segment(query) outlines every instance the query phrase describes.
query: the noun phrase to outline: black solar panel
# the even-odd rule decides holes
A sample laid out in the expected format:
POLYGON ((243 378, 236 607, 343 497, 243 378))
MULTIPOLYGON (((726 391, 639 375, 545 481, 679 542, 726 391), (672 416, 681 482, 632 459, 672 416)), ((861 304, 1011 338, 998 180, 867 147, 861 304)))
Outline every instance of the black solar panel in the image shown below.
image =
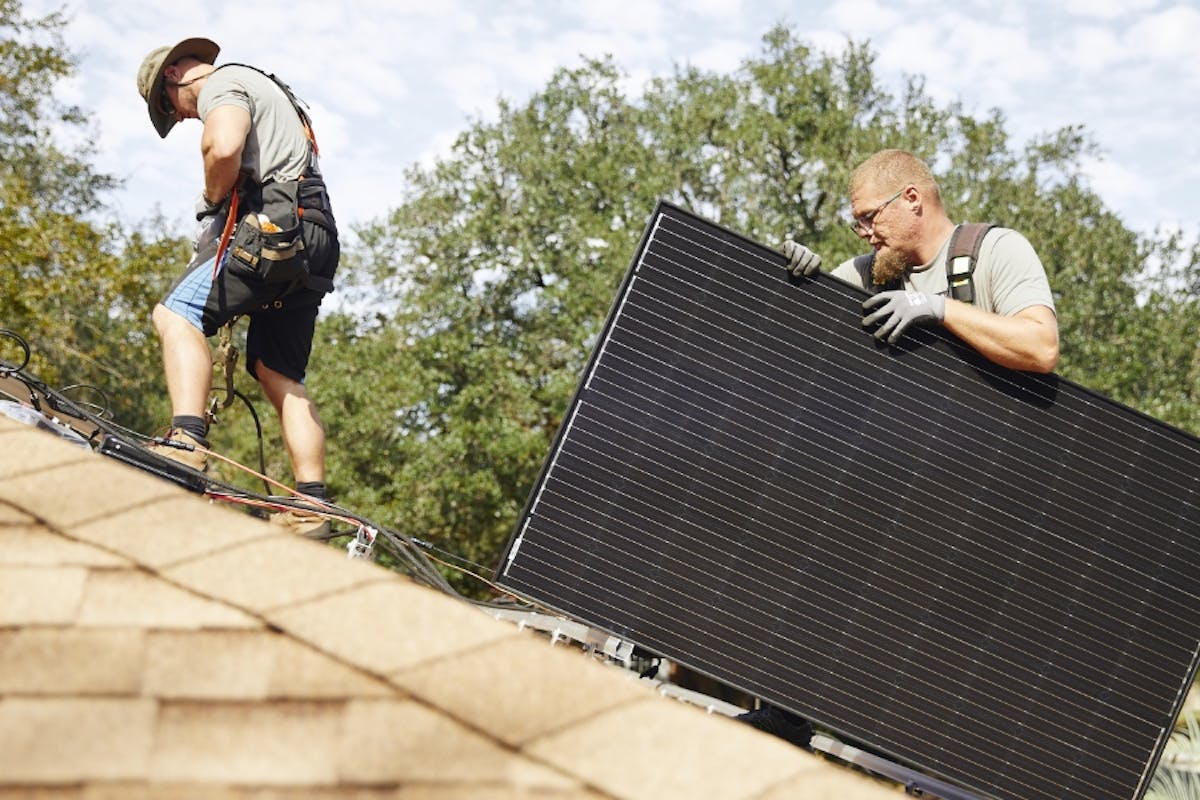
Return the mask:
POLYGON ((863 291, 828 276, 791 282, 779 253, 665 203, 656 209, 565 422, 500 566, 498 581, 512 590, 801 715, 893 758, 996 798, 1140 798, 1195 672, 1200 634, 1196 576, 1200 574, 1200 444, 1196 439, 1061 378, 1017 373, 990 364, 941 329, 910 329, 898 347, 881 347, 860 326, 863 291))

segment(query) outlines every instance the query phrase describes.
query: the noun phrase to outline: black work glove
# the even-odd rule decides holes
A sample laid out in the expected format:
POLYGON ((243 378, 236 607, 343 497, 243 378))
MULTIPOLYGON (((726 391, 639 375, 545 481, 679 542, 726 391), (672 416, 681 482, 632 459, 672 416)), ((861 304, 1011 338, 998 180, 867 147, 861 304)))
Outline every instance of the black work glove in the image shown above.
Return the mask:
POLYGON ((818 272, 821 262, 820 256, 803 245, 788 238, 783 244, 781 250, 788 259, 787 269, 796 277, 811 277, 818 272))
POLYGON ((945 299, 942 295, 903 290, 881 292, 872 296, 863 302, 864 313, 877 309, 862 320, 864 326, 883 321, 874 334, 876 339, 886 339, 889 344, 894 344, 911 324, 939 324, 944 320, 945 308, 945 299))

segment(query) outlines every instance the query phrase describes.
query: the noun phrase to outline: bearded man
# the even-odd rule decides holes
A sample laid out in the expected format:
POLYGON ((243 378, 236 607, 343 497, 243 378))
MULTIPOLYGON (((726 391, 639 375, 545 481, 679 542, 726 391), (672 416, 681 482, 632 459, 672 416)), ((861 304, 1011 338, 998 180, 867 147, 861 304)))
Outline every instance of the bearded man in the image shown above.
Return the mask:
MULTIPOLYGON (((1028 240, 1015 230, 995 226, 984 234, 972 276, 973 296, 968 303, 950 296, 946 262, 951 239, 958 226, 946 214, 937 184, 925 162, 903 150, 889 149, 874 154, 855 169, 850 180, 851 228, 874 249, 839 265, 831 274, 873 293, 864 303, 864 325, 880 324, 874 335, 894 344, 910 324, 940 324, 996 364, 1018 370, 1048 374, 1057 366, 1059 351, 1057 321, 1051 291, 1042 263, 1028 240)), ((789 239, 782 248, 793 274, 814 275, 820 267, 820 257, 804 246, 789 239)))

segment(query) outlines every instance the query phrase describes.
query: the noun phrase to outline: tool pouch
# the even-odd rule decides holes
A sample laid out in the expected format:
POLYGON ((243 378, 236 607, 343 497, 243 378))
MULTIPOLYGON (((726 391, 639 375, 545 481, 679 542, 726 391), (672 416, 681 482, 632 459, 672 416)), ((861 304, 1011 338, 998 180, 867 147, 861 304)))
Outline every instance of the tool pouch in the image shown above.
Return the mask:
POLYGON ((293 283, 304 284, 309 273, 298 209, 298 181, 268 182, 261 189, 261 202, 252 202, 259 198, 247 197, 248 212, 238 222, 229 246, 229 256, 231 268, 271 284, 293 283))

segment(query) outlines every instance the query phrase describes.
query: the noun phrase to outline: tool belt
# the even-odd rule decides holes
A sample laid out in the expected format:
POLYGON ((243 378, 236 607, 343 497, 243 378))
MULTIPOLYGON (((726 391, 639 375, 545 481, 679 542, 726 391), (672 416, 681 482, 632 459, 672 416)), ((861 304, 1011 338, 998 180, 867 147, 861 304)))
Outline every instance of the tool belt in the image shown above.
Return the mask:
POLYGON ((322 226, 337 234, 324 183, 318 175, 292 181, 270 181, 260 186, 246 178, 235 191, 236 207, 229 210, 237 220, 227 244, 227 267, 255 277, 268 284, 281 285, 284 295, 303 286, 324 293, 333 290, 333 280, 310 273, 308 253, 305 248, 303 222, 322 226))

